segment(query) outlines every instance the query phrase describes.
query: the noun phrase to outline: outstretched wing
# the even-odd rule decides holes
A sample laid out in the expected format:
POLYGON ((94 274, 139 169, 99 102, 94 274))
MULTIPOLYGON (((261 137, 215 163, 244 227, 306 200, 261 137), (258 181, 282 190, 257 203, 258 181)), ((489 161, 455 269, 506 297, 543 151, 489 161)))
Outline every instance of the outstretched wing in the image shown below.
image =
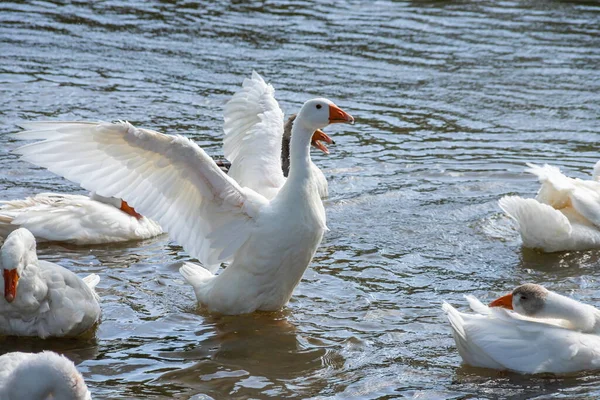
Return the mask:
POLYGON ((241 90, 234 94, 231 100, 226 104, 224 112, 224 155, 231 163, 229 174, 243 187, 248 187, 270 199, 273 198, 285 181, 281 166, 281 153, 283 130, 284 125, 283 114, 274 96, 274 90, 272 86, 266 83, 258 73, 253 72, 251 79, 245 79, 241 90))
POLYGON ((15 152, 25 160, 49 170, 77 183, 88 190, 96 191, 105 196, 123 198, 139 212, 158 221, 165 230, 193 256, 209 267, 231 258, 251 233, 256 217, 267 200, 251 190, 244 188, 225 174, 203 150, 190 140, 182 136, 165 135, 154 131, 137 128, 127 122, 110 123, 60 122, 23 123, 28 131, 17 134, 18 138, 43 140, 19 148, 15 152))

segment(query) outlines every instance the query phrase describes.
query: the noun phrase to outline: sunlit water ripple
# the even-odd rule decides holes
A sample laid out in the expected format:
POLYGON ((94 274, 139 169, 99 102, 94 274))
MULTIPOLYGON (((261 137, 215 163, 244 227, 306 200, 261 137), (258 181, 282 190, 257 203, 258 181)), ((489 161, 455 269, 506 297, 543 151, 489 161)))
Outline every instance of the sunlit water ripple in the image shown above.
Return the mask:
POLYGON ((0 351, 55 349, 76 361, 96 399, 313 398, 497 398, 600 398, 600 374, 581 374, 566 378, 520 376, 462 366, 440 306, 443 299, 465 310, 464 294, 470 293, 487 300, 524 281, 533 281, 599 306, 600 251, 545 255, 523 250, 513 225, 501 213, 496 202, 504 194, 534 195, 537 185, 533 177, 523 174, 524 162, 552 162, 579 177, 585 177, 599 157, 597 147, 600 110, 600 5, 592 1, 357 1, 319 2, 306 0, 283 2, 93 2, 0 2, 0 199, 18 198, 44 191, 80 192, 77 186, 19 160, 9 152, 20 144, 7 134, 17 132, 20 120, 124 120, 165 132, 189 135, 211 154, 221 155, 222 106, 254 68, 270 81, 285 112, 292 113, 310 96, 327 96, 356 117, 357 125, 326 128, 336 141, 330 156, 312 154, 329 179, 331 196, 326 202, 329 231, 287 308, 279 312, 233 317, 211 316, 196 308, 193 292, 177 273, 178 263, 190 257, 165 237, 132 244, 87 247, 40 245, 40 256, 81 273, 99 273, 103 318, 94 339, 79 341, 43 341, 9 338, 0 340, 0 351))

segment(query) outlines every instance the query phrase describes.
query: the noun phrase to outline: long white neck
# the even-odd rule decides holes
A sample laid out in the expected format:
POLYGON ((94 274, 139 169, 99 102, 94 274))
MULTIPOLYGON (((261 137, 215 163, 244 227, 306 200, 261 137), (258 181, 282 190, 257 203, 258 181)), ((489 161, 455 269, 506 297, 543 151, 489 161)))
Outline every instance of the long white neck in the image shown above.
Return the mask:
POLYGON ((536 313, 536 317, 561 319, 567 321, 571 324, 573 329, 579 330, 583 332, 596 332, 600 331, 600 311, 593 307, 553 292, 549 292, 545 302, 545 305, 540 313, 536 313))
POLYGON ((295 182, 309 179, 311 175, 310 139, 313 133, 311 129, 303 125, 300 117, 298 117, 295 122, 292 129, 292 135, 290 147, 290 168, 288 178, 288 182, 291 181, 295 182))

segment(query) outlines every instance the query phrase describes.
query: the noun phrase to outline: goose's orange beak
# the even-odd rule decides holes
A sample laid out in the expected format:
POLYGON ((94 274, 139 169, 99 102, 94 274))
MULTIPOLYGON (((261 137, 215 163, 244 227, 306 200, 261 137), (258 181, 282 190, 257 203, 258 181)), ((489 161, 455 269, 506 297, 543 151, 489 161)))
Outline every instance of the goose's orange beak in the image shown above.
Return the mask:
POLYGON ((488 305, 491 307, 500 307, 508 309, 513 310, 512 301, 512 294, 508 294, 506 295, 501 297, 493 301, 488 305))
POLYGON ((18 269, 6 270, 6 268, 3 272, 4 284, 4 296, 7 302, 11 303, 15 299, 16 295, 16 290, 19 277, 17 270, 18 269))
POLYGON ((140 219, 143 217, 141 214, 137 213, 133 207, 129 206, 127 202, 123 200, 122 201, 120 209, 120 210, 128 214, 129 215, 134 217, 139 220, 140 219))
POLYGON ((329 105, 329 123, 347 123, 354 124, 354 119, 352 116, 333 104, 329 105))
POLYGON ((329 154, 329 151, 327 147, 322 143, 320 142, 325 142, 329 144, 335 144, 335 142, 326 134, 322 131, 320 130, 316 130, 312 136, 311 145, 317 148, 326 154, 329 154))

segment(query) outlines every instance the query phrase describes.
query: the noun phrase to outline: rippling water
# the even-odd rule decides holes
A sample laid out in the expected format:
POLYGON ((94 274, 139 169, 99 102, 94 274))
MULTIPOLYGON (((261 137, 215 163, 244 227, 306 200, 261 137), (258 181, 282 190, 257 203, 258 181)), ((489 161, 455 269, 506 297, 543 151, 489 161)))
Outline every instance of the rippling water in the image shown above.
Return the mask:
POLYGON ((600 375, 592 373, 568 377, 522 376, 462 366, 440 306, 443 299, 465 310, 464 294, 471 293, 488 300, 524 281, 533 281, 600 306, 600 251, 543 255, 522 249, 514 227, 501 213, 495 201, 507 193, 533 197, 538 184, 523 172, 524 162, 551 162, 582 178, 598 159, 600 100, 600 4, 592 1, 317 1, 263 2, 106 2, 0 2, 0 199, 18 198, 44 191, 81 192, 77 186, 23 162, 9 152, 20 144, 9 136, 23 120, 128 120, 137 125, 190 136, 211 154, 221 155, 222 106, 254 68, 273 84, 283 109, 291 114, 309 97, 326 96, 356 117, 357 125, 326 128, 336 142, 329 157, 312 153, 330 180, 330 197, 326 202, 329 232, 286 309, 279 312, 219 318, 197 311, 193 291, 177 274, 178 263, 190 257, 164 236, 136 244, 81 247, 40 245, 40 256, 81 273, 100 273, 103 319, 92 341, 43 341, 10 338, 0 340, 0 351, 55 349, 75 359, 96 399, 349 398, 593 398, 600 397, 600 375))

